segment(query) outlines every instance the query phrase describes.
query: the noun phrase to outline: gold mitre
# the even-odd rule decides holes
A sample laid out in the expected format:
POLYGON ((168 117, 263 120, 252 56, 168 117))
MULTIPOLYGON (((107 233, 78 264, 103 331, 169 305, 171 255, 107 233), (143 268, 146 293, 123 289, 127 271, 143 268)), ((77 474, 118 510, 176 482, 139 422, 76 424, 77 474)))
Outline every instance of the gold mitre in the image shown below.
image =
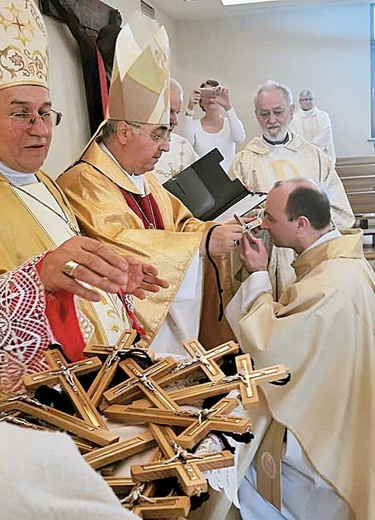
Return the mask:
POLYGON ((169 125, 170 119, 169 80, 169 47, 168 36, 164 28, 160 26, 154 21, 137 11, 132 17, 129 23, 124 26, 117 37, 106 119, 122 120, 159 125, 169 125))
POLYGON ((0 89, 23 85, 34 85, 49 88, 48 82, 49 76, 49 48, 46 28, 41 13, 33 0, 1 0, 0 9, 0 89))

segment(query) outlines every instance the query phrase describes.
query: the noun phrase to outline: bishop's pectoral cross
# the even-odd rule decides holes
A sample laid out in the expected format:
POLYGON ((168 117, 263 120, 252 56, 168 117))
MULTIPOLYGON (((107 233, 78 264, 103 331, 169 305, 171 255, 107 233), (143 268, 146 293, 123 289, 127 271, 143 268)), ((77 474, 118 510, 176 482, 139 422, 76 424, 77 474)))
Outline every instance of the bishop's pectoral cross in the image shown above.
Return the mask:
POLYGON ((156 439, 163 454, 167 459, 140 465, 135 465, 131 467, 131 474, 135 481, 144 482, 171 477, 176 477, 182 489, 188 496, 197 495, 207 491, 207 482, 202 472, 213 469, 231 466, 234 465, 234 455, 228 451, 215 452, 201 455, 190 453, 176 442, 175 437, 171 428, 151 424, 148 426, 156 439))
POLYGON ((105 422, 91 402, 78 380, 77 375, 83 375, 99 369, 101 362, 97 357, 73 363, 67 363, 60 351, 56 349, 54 350, 47 350, 45 353, 45 358, 51 369, 27 376, 23 380, 25 387, 29 390, 34 390, 42 385, 46 385, 59 383, 70 398, 76 410, 82 419, 97 427, 101 427, 107 429, 105 422))
MULTIPOLYGON (((26 394, 17 394, 13 396, 1 396, 0 405, 0 420, 7 420, 10 422, 18 422, 11 419, 11 415, 15 413, 24 416, 36 419, 43 422, 43 424, 50 425, 56 428, 61 429, 81 438, 92 442, 97 445, 104 446, 115 442, 119 439, 118 435, 111 432, 104 428, 90 424, 81 419, 41 403, 34 396, 26 394)), ((27 426, 25 422, 21 425, 27 426)), ((30 427, 34 424, 30 422, 30 427)), ((15 416, 18 420, 21 418, 15 416)))
POLYGON ((103 364, 87 392, 88 395, 95 407, 98 407, 104 391, 108 388, 118 368, 118 366, 121 360, 121 356, 134 350, 134 342, 137 336, 136 330, 124 330, 115 345, 89 345, 84 350, 84 354, 90 357, 95 356, 102 358, 104 357, 103 364))

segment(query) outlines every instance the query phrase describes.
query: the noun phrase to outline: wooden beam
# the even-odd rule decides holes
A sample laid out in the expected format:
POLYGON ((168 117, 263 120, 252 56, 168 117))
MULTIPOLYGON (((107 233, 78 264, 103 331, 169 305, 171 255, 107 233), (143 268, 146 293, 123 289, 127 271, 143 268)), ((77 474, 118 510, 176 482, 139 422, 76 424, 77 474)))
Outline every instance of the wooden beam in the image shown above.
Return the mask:
MULTIPOLYGON (((107 25, 116 10, 112 7, 99 0, 58 0, 62 7, 68 6, 74 13, 76 15, 82 26, 96 33, 103 27, 107 25)), ((41 12, 58 20, 65 22, 61 17, 58 11, 51 0, 41 0, 41 12)))

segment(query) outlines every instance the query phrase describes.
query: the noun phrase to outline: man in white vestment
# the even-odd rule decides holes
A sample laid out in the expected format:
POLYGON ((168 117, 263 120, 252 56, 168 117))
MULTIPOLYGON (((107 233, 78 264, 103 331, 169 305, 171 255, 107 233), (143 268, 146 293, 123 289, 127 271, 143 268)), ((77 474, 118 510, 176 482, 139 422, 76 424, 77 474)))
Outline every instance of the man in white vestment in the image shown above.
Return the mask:
MULTIPOLYGON (((264 241, 251 235, 244 241, 241 257, 250 276, 242 285, 226 309, 226 315, 244 351, 251 353, 256 368, 284 362, 291 372, 291 381, 283 387, 270 385, 263 387, 270 414, 275 423, 286 428, 286 445, 282 457, 282 499, 281 511, 262 498, 255 489, 256 476, 254 466, 250 465, 239 491, 242 518, 249 520, 348 520, 370 520, 375 512, 375 454, 373 449, 375 438, 375 364, 375 274, 363 255, 361 230, 338 231, 331 223, 330 204, 326 195, 314 182, 303 178, 277 182, 268 194, 262 228, 268 231, 277 247, 291 247, 298 255, 293 265, 297 277, 281 296, 278 302, 274 300, 267 266, 268 258, 264 241)), ((257 460, 257 472, 268 474, 273 466, 271 454, 264 452, 257 460)))
MULTIPOLYGON (((333 221, 339 229, 351 227, 354 223, 354 216, 347 198, 343 185, 328 156, 318 148, 296 134, 289 131, 294 112, 294 107, 292 95, 289 87, 270 80, 259 87, 254 99, 255 113, 262 132, 262 136, 253 138, 242 151, 237 154, 228 174, 232 179, 237 177, 253 191, 268 192, 277 180, 291 179, 303 176, 314 180, 326 190, 331 203, 333 221)), ((295 253, 290 249, 278 249, 273 247, 270 256, 269 269, 275 297, 280 295, 294 278, 294 272, 291 266, 295 253)))
POLYGON ((291 130, 294 131, 305 139, 319 148, 329 155, 334 166, 336 160, 336 156, 332 128, 330 118, 327 112, 317 108, 314 94, 309 90, 302 90, 299 96, 299 102, 300 108, 295 112, 291 126, 291 130))
MULTIPOLYGON (((158 180, 162 184, 182 171, 196 161, 199 157, 188 140, 172 131, 170 136, 169 151, 164 151, 162 155, 157 163, 153 172, 158 180)), ((175 79, 171 78, 170 81, 170 125, 172 130, 178 125, 178 116, 181 110, 183 99, 183 90, 181 86, 175 79)))

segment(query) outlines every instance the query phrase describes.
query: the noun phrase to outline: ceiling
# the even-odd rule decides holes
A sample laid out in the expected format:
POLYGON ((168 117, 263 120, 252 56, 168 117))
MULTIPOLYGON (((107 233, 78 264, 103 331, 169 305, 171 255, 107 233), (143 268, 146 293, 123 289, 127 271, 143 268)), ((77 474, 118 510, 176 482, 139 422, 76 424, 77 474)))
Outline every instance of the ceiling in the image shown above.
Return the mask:
POLYGON ((197 20, 219 18, 230 16, 240 16, 248 14, 257 10, 284 9, 287 7, 299 6, 303 5, 307 6, 322 4, 369 4, 371 0, 282 0, 262 2, 258 2, 253 4, 230 6, 224 7, 221 0, 192 0, 188 1, 180 0, 145 0, 145 2, 151 5, 173 20, 179 21, 186 20, 197 20))

